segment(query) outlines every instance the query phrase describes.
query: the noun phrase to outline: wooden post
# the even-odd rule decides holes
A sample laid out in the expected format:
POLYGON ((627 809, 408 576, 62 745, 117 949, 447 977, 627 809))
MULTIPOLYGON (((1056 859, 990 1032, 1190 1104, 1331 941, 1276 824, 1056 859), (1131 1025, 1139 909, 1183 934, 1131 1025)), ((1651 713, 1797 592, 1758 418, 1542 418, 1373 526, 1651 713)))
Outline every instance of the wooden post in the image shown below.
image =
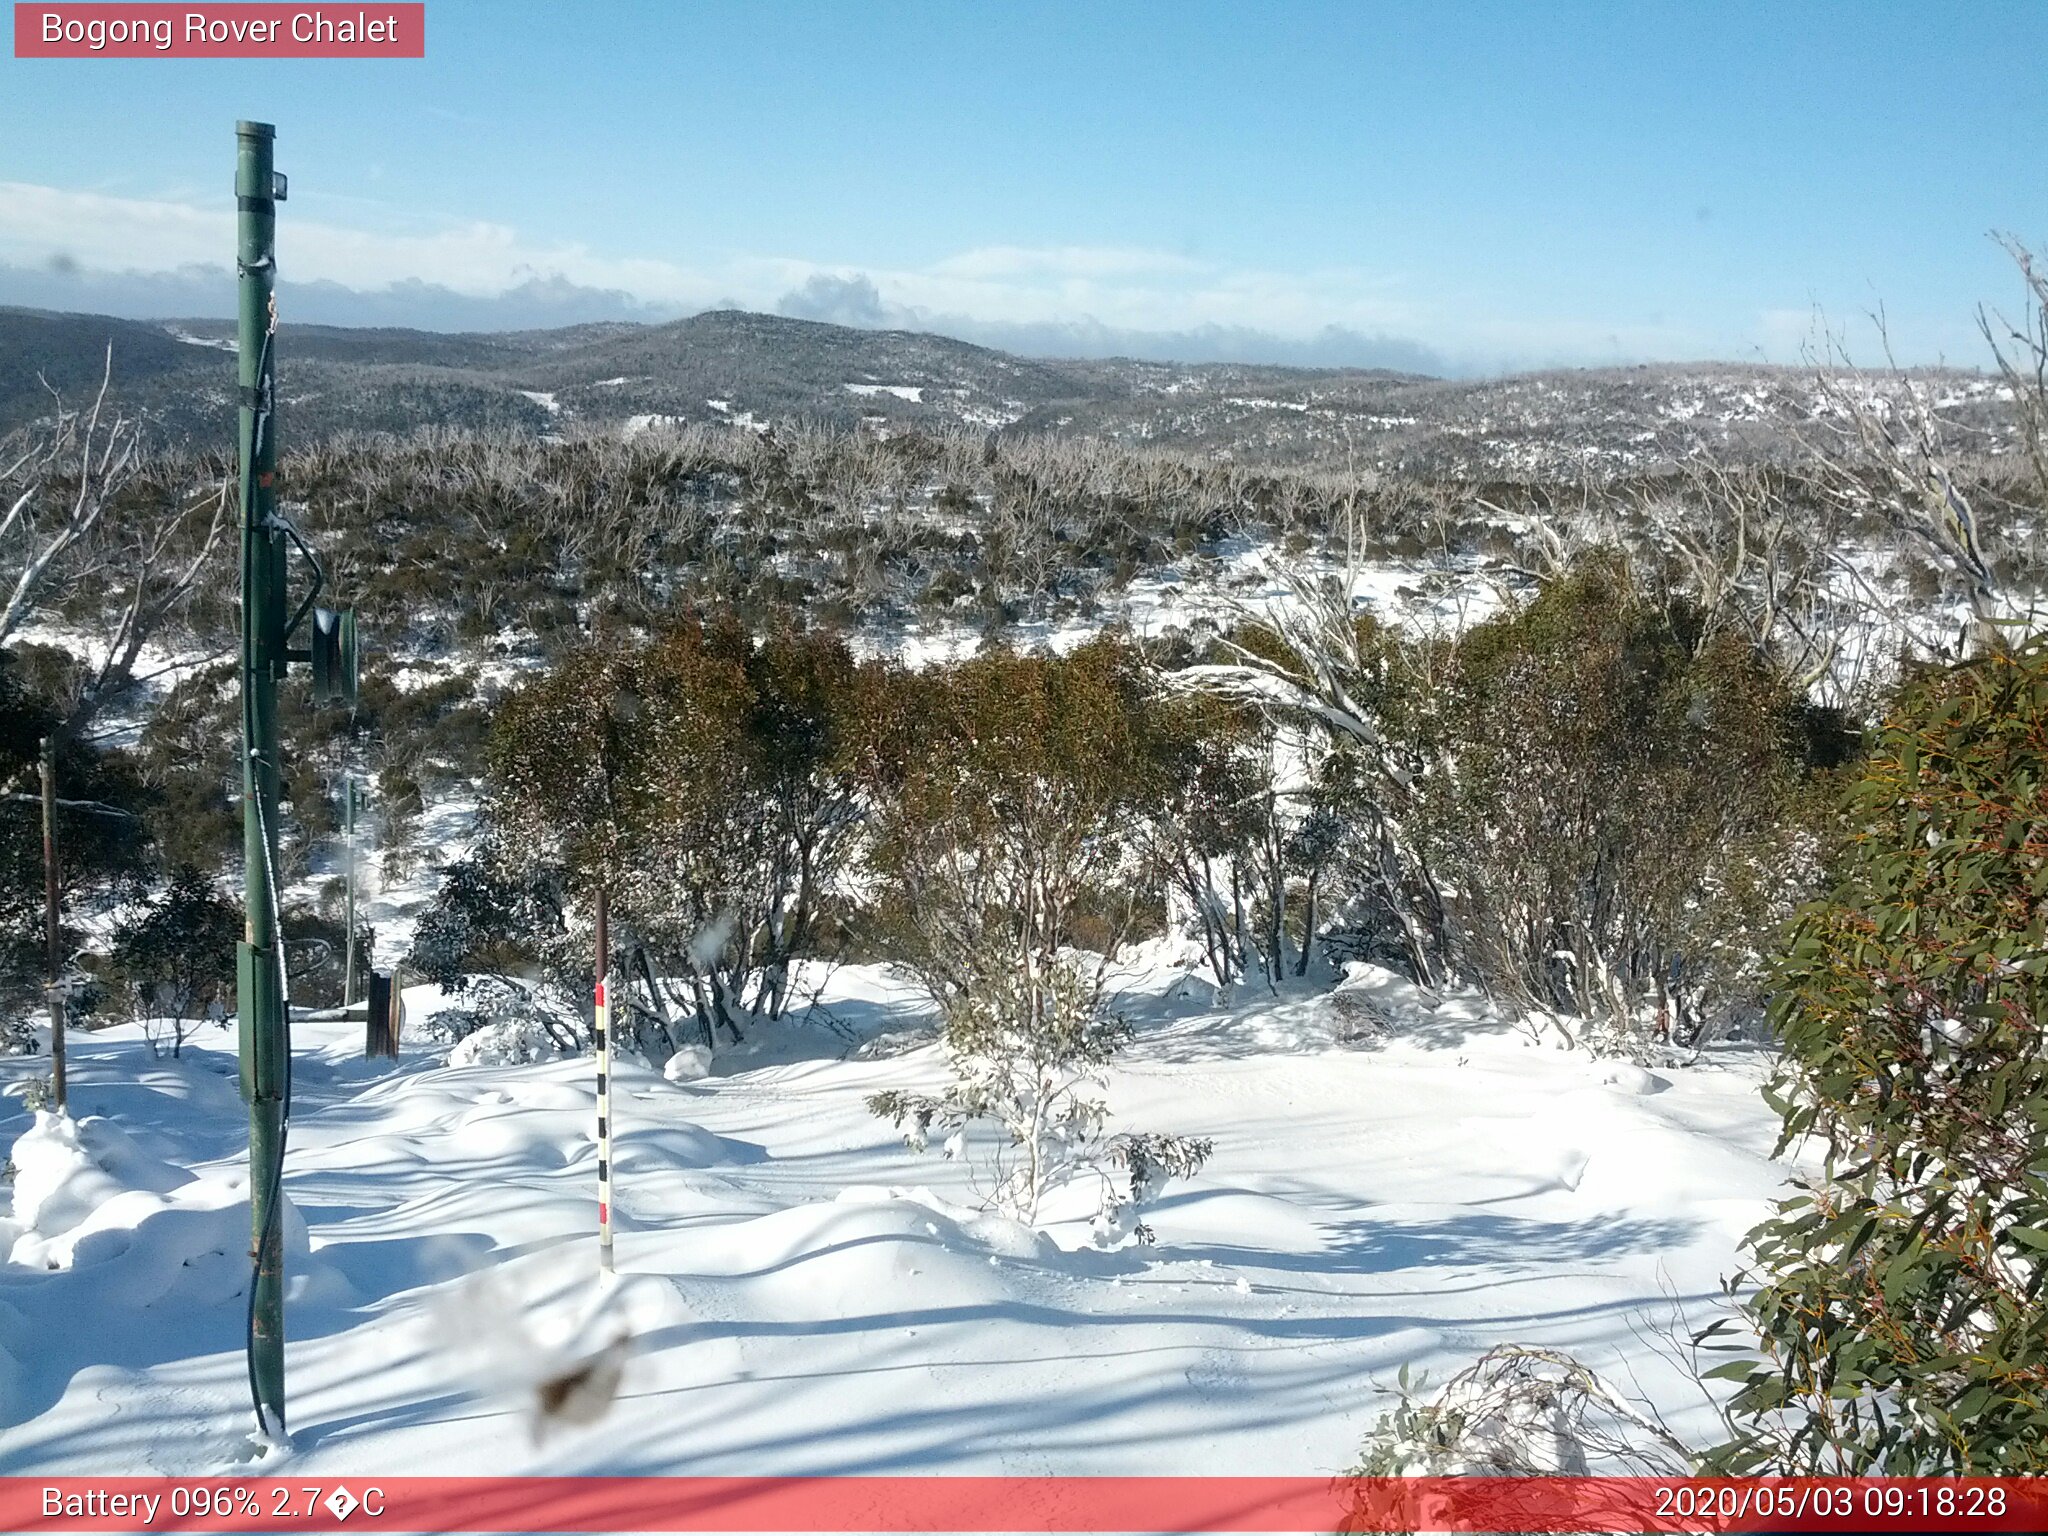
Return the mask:
POLYGON ((392 1038, 391 1019, 393 1004, 393 979, 373 970, 369 973, 366 1002, 366 1028, 365 1059, 372 1059, 397 1055, 392 1038))
POLYGON ((60 923, 58 849, 56 832, 55 743, 47 736, 40 743, 40 774, 45 892, 47 1003, 51 1027, 52 1098, 59 1114, 67 1109, 67 1077, 65 1047, 66 1012, 63 990, 63 960, 60 923))
POLYGON ((345 966, 342 1004, 345 1009, 353 1004, 356 967, 356 888, 357 881, 354 782, 352 773, 344 773, 344 811, 346 862, 345 966))

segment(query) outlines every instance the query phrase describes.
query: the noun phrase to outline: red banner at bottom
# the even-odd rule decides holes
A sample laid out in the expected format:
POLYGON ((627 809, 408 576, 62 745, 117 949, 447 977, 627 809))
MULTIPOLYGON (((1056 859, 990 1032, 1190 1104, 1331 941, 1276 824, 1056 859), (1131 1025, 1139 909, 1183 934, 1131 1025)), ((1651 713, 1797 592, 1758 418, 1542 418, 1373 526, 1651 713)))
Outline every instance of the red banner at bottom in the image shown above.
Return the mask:
POLYGON ((305 1476, 297 1479, 0 1478, 0 1531, 391 1532, 873 1532, 877 1533, 1310 1532, 2037 1532, 2048 1530, 2048 1482, 2030 1479, 1286 1478, 1192 1477, 822 1477, 342 1478, 305 1476))

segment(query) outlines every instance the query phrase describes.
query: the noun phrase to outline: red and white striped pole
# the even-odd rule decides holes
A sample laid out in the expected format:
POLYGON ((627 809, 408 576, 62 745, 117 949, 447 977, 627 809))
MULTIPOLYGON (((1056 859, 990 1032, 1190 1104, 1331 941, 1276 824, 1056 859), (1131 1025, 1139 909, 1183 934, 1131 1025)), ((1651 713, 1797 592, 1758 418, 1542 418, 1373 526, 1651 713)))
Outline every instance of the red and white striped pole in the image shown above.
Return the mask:
POLYGON ((597 1119, 599 1228, 601 1273, 614 1274, 611 1171, 611 1119, 609 1111, 609 1088, 611 1045, 611 1016, 607 988, 608 963, 607 892, 601 883, 595 895, 596 959, 595 1010, 597 1061, 597 1119))

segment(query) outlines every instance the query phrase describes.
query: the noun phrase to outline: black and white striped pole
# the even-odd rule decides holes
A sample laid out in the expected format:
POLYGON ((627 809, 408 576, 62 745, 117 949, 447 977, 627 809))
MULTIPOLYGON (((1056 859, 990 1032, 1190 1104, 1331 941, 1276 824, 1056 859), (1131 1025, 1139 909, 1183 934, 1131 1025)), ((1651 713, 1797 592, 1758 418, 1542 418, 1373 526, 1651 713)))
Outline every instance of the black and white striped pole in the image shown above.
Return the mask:
POLYGON ((606 887, 600 883, 595 894, 596 983, 594 996, 597 1063, 597 1130, 599 1239, 601 1275, 610 1277, 614 1272, 611 1171, 612 1157, 609 1088, 611 1052, 611 1011, 608 994, 608 919, 606 887))
POLYGON ((603 712, 600 751, 607 823, 606 852, 599 865, 594 893, 595 943, 595 1028, 597 1060, 597 1113, 599 1229, 601 1278, 614 1275, 613 1145, 610 1082, 613 1051, 612 1010, 609 992, 608 888, 616 866, 619 831, 619 809, 617 791, 619 726, 638 718, 640 702, 628 679, 614 674, 610 681, 607 705, 603 712))

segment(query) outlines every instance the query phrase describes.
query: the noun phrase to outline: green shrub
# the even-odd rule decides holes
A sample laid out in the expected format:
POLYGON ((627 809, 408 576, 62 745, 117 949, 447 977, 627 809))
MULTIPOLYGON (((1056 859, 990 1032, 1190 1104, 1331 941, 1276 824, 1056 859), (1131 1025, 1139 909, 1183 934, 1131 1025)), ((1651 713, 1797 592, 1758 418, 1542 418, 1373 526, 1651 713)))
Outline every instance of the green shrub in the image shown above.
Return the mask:
POLYGON ((237 942, 243 931, 242 913, 237 905, 225 899, 197 869, 187 866, 174 870, 164 894, 134 920, 120 927, 106 970, 130 1016, 150 1022, 151 1050, 159 1050, 159 1038, 169 1038, 172 1056, 180 1056, 183 1043, 207 1016, 226 1018, 235 1004, 237 942))
POLYGON ((1786 1057, 1768 1096, 1785 1118, 1780 1150, 1810 1135, 1826 1148, 1825 1170, 1747 1240, 1764 1285, 1749 1306, 1766 1358, 1733 1362, 1710 1374, 1742 1382, 1732 1405, 1736 1435, 1714 1458, 1723 1469, 1908 1474, 2038 1474, 2048 1470, 2048 1313, 2040 1304, 2048 1269, 2048 1069, 2042 1037, 2048 981, 2048 641, 2041 638, 1920 681, 1902 699, 1849 791, 1838 888, 1797 919, 1777 968, 1772 1014, 1786 1057))
POLYGON ((1525 607, 1473 628, 1457 641, 1445 685, 1430 693, 1418 729, 1436 766, 1424 782, 1420 840, 1435 872, 1453 890, 1465 964, 1524 1007, 1593 1023, 1603 1042, 1624 1050, 1674 1029, 1683 1037, 1720 1026, 1761 992, 1763 960, 1780 926, 1819 885, 1811 783, 1813 735, 1795 693, 1743 635, 1705 632, 1700 613, 1684 600, 1656 601, 1620 556, 1599 551, 1525 607))

